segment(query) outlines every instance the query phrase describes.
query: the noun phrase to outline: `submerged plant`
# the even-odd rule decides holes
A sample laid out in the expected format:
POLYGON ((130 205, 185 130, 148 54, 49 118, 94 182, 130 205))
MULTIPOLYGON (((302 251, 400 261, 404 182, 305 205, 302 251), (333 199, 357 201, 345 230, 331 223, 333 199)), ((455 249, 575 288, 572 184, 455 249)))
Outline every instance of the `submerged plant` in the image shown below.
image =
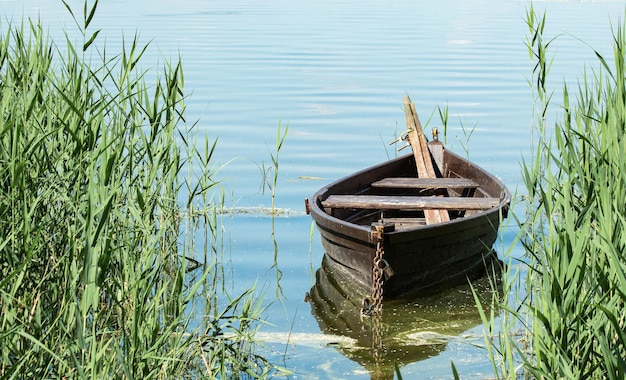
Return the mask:
POLYGON ((195 256, 193 245, 182 239, 185 226, 193 235, 200 219, 210 226, 214 221, 210 211, 200 213, 194 210, 211 210, 209 192, 214 185, 210 143, 202 153, 188 139, 189 128, 185 129, 184 80, 181 62, 165 65, 153 85, 147 85, 139 65, 147 46, 140 46, 136 37, 113 59, 97 49, 101 63, 85 59, 95 49, 98 32, 88 32, 98 2, 84 5, 83 20, 77 21, 84 39, 81 49, 76 49, 67 37, 64 52, 47 39, 39 23, 6 27, 0 40, 0 378, 158 378, 210 376, 262 376, 273 368, 252 351, 253 335, 263 312, 251 292, 233 298, 221 312, 217 303, 210 303, 210 312, 200 316, 193 313, 199 290, 210 284, 217 264, 206 261, 193 277, 189 272, 195 256), (184 169, 196 173, 185 181, 184 169))

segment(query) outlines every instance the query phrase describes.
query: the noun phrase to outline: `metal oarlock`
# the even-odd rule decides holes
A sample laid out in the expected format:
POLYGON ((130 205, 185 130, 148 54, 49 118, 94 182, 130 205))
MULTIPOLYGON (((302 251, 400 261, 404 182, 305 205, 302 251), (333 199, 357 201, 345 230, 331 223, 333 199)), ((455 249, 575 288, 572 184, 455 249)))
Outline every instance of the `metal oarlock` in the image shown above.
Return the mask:
POLYGON ((437 128, 435 127, 433 128, 432 129, 432 133, 433 141, 438 141, 438 135, 439 133, 437 128))
POLYGON ((389 143, 389 145, 392 145, 399 142, 405 142, 405 145, 401 146, 403 147, 398 148, 398 151, 400 151, 406 148, 411 146, 408 142, 409 135, 410 130, 405 130, 407 131, 402 132, 399 137, 395 140, 389 143))
POLYGON ((408 138, 408 135, 411 130, 407 129, 400 134, 398 138, 389 143, 389 145, 392 145, 399 142, 404 141, 406 142, 408 138))

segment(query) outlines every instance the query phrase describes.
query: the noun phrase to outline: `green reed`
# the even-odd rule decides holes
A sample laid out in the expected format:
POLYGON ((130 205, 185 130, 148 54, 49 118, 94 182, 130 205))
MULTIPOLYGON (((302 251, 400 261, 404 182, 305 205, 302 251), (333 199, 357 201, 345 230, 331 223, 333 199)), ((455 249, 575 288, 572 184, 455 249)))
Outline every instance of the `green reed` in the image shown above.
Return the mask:
POLYGON ((3 25, 0 40, 0 378, 95 378, 258 377, 273 371, 273 367, 253 353, 254 335, 263 312, 253 290, 226 300, 226 306, 218 306, 215 279, 217 275, 218 222, 210 193, 215 185, 211 156, 215 146, 207 141, 203 150, 191 143, 185 117, 184 75, 180 62, 165 64, 149 86, 145 80, 148 72, 139 70, 146 47, 139 44, 136 37, 114 56, 94 43, 99 32, 88 29, 98 5, 86 2, 81 19, 75 18, 84 39, 79 49, 66 38, 67 48, 61 49, 48 38, 38 22, 3 25), (198 270, 191 271, 196 253, 193 238, 200 227, 205 229, 205 261, 198 270))
POLYGON ((278 256, 279 248, 275 233, 275 218, 281 211, 276 208, 276 192, 278 183, 279 171, 279 156, 288 133, 289 128, 288 123, 283 130, 281 122, 279 122, 277 127, 274 150, 269 150, 272 166, 266 166, 264 161, 258 166, 262 176, 262 181, 260 189, 263 196, 267 188, 271 196, 271 236, 273 243, 273 257, 274 261, 272 269, 275 269, 276 287, 276 298, 279 300, 285 297, 280 282, 282 280, 283 274, 278 265, 278 256))
POLYGON ((266 166, 263 161, 259 166, 263 179, 260 189, 263 195, 266 189, 269 190, 271 197, 271 212, 273 217, 277 212, 275 205, 276 191, 278 182, 279 170, 279 155, 288 133, 289 125, 285 126, 284 131, 280 122, 278 123, 276 135, 274 151, 269 150, 272 166, 266 166))
POLYGON ((526 217, 521 224, 520 240, 527 254, 525 271, 517 274, 508 273, 509 282, 520 281, 524 290, 516 297, 517 305, 508 306, 502 316, 503 330, 490 348, 498 376, 513 378, 517 375, 532 378, 596 378, 623 379, 626 373, 626 208, 626 172, 623 158, 626 154, 626 24, 617 27, 613 35, 614 59, 608 60, 595 51, 599 64, 597 68, 585 70, 574 93, 564 84, 560 115, 553 128, 547 128, 547 120, 553 104, 552 93, 547 90, 546 79, 552 60, 549 55, 550 40, 544 40, 545 15, 539 17, 531 7, 527 18, 530 34, 528 41, 529 51, 536 62, 532 84, 538 106, 533 160, 523 163, 522 173, 528 194, 528 208, 526 217))

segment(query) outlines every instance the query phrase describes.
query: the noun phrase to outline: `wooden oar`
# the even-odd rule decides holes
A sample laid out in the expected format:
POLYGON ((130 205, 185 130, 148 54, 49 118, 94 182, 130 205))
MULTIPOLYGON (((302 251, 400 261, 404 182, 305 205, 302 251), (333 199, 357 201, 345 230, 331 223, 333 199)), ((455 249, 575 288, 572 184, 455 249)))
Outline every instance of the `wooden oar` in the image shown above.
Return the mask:
MULTIPOLYGON (((408 97, 404 97, 404 103, 406 116, 406 120, 408 132, 407 136, 415 158, 418 177, 425 178, 436 178, 436 173, 432 164, 432 158, 420 123, 416 112, 414 104, 410 101, 408 97)), ((428 224, 435 224, 449 221, 449 213, 445 210, 424 210, 426 222, 428 224)))

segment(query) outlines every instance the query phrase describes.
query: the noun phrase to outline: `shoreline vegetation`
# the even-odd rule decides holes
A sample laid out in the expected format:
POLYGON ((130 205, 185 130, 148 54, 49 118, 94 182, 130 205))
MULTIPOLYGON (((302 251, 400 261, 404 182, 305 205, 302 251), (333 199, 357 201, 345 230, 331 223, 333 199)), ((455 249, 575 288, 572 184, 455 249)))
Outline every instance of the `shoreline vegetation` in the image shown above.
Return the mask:
MULTIPOLYGON (((152 83, 146 83, 149 71, 141 71, 141 59, 148 46, 139 45, 137 36, 114 54, 96 43, 99 31, 90 29, 99 2, 85 2, 80 15, 64 2, 84 37, 79 45, 66 38, 63 50, 50 40, 39 22, 3 23, 0 42, 0 378, 263 378, 289 373, 255 353, 255 335, 263 323, 262 299, 254 288, 234 296, 226 294, 221 266, 222 215, 252 211, 226 208, 220 195, 212 158, 216 143, 205 139, 199 148, 185 117, 184 77, 181 62, 164 63, 152 83)), ((536 117, 533 128, 533 157, 521 166, 528 208, 520 221, 519 241, 527 252, 520 265, 509 266, 502 282, 503 293, 495 292, 491 315, 477 302, 486 330, 486 347, 497 378, 594 378, 623 379, 626 374, 626 217, 626 175, 623 159, 626 155, 626 22, 614 31, 614 56, 607 60, 598 53, 598 68, 586 70, 574 92, 564 86, 562 104, 556 105, 546 81, 554 57, 544 34, 546 15, 538 16, 531 5, 527 13, 529 54, 535 63, 531 84, 536 117), (561 115, 552 129, 547 122, 554 113, 561 115)), ((286 134, 279 126, 271 167, 260 166, 268 191, 274 193, 278 171, 278 155, 286 134)), ((273 218, 291 213, 273 206, 260 210, 273 218)), ((453 363, 452 374, 459 377, 453 363)))
POLYGON ((535 63, 531 84, 536 118, 533 127, 533 158, 522 163, 522 176, 526 189, 526 215, 519 221, 520 231, 519 239, 526 253, 520 264, 509 268, 503 279, 504 296, 494 301, 505 306, 500 316, 482 316, 486 329, 486 342, 496 378, 571 379, 623 379, 626 375, 626 178, 624 158, 626 150, 626 22, 621 22, 613 31, 613 57, 604 57, 596 50, 597 67, 585 68, 576 88, 563 84, 561 101, 552 98, 555 92, 546 86, 551 64, 557 57, 552 52, 552 44, 558 36, 549 38, 543 33, 548 17, 536 13, 531 4, 526 19, 529 30, 527 41, 530 57, 535 63), (556 116, 553 128, 548 121, 556 116))
POLYGON ((50 40, 39 22, 3 23, 0 48, 0 378, 123 378, 132 379, 217 377, 221 378, 264 377, 280 369, 254 353, 254 333, 263 324, 261 298, 253 288, 233 297, 225 293, 220 265, 220 202, 212 197, 217 184, 211 159, 216 144, 207 140, 199 148, 192 141, 185 117, 184 75, 180 61, 163 64, 152 83, 146 83, 149 71, 141 71, 141 59, 148 46, 140 46, 136 37, 123 45, 121 52, 112 52, 96 43, 99 31, 89 29, 98 5, 86 2, 80 15, 64 3, 82 33, 83 42, 73 44, 67 36, 63 50, 50 40), (204 263, 194 259, 204 252, 204 263))

